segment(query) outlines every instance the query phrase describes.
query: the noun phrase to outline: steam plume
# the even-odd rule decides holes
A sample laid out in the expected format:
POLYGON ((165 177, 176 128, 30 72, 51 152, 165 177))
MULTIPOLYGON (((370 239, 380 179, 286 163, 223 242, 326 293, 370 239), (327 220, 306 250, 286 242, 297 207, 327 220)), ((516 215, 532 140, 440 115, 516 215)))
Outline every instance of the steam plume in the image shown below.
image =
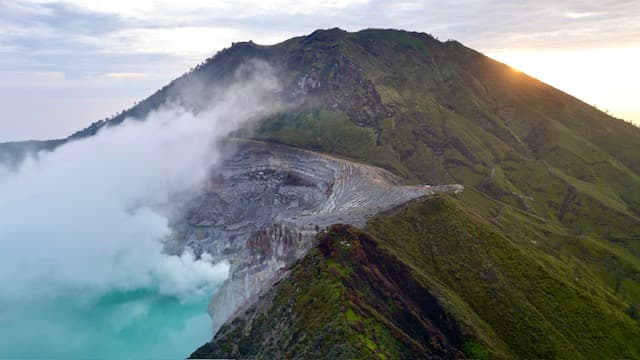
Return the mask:
MULTIPOLYGON (((32 317, 22 313, 28 311, 39 313, 39 308, 47 308, 60 299, 65 299, 66 307, 72 312, 99 301, 112 292, 127 293, 143 291, 187 301, 191 298, 210 296, 227 277, 229 267, 227 263, 212 264, 207 253, 197 259, 189 250, 180 255, 164 254, 162 240, 171 234, 166 215, 171 211, 172 194, 198 191, 212 170, 221 161, 220 140, 231 132, 249 124, 274 109, 273 95, 278 89, 278 83, 270 67, 261 61, 244 64, 236 75, 240 80, 219 92, 219 96, 196 114, 177 104, 168 104, 148 115, 144 121, 125 121, 122 125, 104 128, 95 136, 67 143, 50 153, 41 153, 37 159, 26 160, 17 171, 0 170, 0 317, 0 329, 15 327, 14 323, 32 317)), ((12 345, 0 346, 0 357, 17 354, 12 352, 11 347, 22 342, 27 344, 33 334, 21 334, 18 330, 12 345)))

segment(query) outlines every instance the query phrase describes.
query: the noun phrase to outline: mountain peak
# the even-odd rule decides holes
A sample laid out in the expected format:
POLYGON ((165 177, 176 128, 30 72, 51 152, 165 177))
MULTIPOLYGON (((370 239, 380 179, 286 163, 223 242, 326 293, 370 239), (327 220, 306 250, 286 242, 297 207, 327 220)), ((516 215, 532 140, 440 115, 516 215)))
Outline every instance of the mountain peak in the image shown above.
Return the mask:
MULTIPOLYGON (((288 107, 264 118, 250 131, 233 133, 233 137, 249 137, 272 146, 276 143, 332 155, 383 168, 405 184, 463 184, 464 193, 403 205, 368 220, 363 231, 339 226, 331 228, 316 251, 289 270, 290 278, 264 296, 283 301, 252 310, 278 309, 277 323, 295 327, 294 319, 308 319, 311 326, 292 332, 274 332, 267 316, 260 327, 250 311, 225 328, 220 356, 252 354, 287 345, 293 357, 298 343, 311 353, 333 354, 320 345, 343 330, 351 339, 331 338, 338 353, 350 358, 360 354, 400 357, 404 354, 443 354, 458 359, 462 350, 470 357, 541 358, 577 358, 598 355, 610 358, 640 358, 640 244, 640 129, 612 117, 567 94, 453 41, 441 42, 427 34, 389 29, 368 29, 352 33, 336 28, 321 30, 266 47, 249 42, 235 43, 118 116, 99 122, 61 142, 21 144, 26 148, 53 149, 67 141, 96 135, 104 127, 141 119, 167 103, 177 103, 197 113, 230 82, 239 66, 258 59, 276 70, 281 87, 276 93, 288 107), (351 263, 352 257, 323 258, 321 247, 367 257, 368 261, 351 263), (328 309, 324 296, 336 295, 328 309), (346 298, 354 306, 340 308, 346 298), (262 349, 252 341, 264 339, 262 349)), ((317 188, 301 177, 281 177, 286 184, 298 184, 305 193, 329 194, 335 182, 317 188)), ((4 148, 14 151, 22 145, 5 143, 4 148)), ((282 200, 278 191, 279 206, 296 202, 282 200)), ((262 169, 249 176, 262 178, 262 169)))

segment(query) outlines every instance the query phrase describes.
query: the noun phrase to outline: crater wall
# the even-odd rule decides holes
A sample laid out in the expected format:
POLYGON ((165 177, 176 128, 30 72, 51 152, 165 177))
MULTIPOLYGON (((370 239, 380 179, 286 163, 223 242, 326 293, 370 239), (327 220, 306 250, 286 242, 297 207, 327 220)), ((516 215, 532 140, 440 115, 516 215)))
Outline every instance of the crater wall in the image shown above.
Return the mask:
POLYGON ((462 185, 428 186, 403 186, 401 180, 386 170, 310 151, 273 144, 244 140, 233 143, 237 150, 212 175, 205 191, 183 205, 183 215, 172 223, 177 232, 174 239, 175 252, 190 246, 197 254, 208 252, 218 261, 227 260, 230 264, 230 277, 221 290, 213 297, 209 309, 213 319, 214 332, 236 311, 248 305, 254 297, 280 279, 289 265, 304 255, 313 245, 313 241, 318 232, 336 222, 361 226, 373 215, 415 198, 440 193, 453 193, 463 191, 462 185))

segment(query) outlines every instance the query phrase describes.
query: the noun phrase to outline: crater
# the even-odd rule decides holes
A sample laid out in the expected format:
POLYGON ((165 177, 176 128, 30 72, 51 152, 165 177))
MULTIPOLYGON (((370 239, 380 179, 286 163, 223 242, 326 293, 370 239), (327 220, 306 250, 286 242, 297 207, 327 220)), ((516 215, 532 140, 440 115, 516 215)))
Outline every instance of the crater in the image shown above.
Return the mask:
POLYGON ((209 310, 213 318, 214 332, 235 312, 243 308, 260 293, 269 287, 283 275, 289 265, 304 255, 313 245, 313 241, 318 232, 335 223, 363 226, 369 217, 415 198, 438 193, 463 191, 462 185, 431 186, 427 185, 411 186, 402 185, 402 180, 383 169, 311 151, 255 141, 233 141, 234 152, 212 175, 204 191, 183 205, 184 215, 174 221, 174 252, 190 246, 197 255, 208 251, 216 261, 227 260, 230 264, 230 277, 211 302, 209 310))

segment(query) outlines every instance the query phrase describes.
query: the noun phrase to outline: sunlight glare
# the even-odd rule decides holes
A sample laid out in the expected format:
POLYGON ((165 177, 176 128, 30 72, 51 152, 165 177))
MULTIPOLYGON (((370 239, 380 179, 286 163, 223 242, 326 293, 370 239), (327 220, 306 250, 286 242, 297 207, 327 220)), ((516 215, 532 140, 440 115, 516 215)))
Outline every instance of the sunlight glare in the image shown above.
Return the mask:
POLYGON ((640 93, 637 88, 640 83, 640 70, 636 70, 640 62, 640 45, 623 48, 598 48, 582 50, 558 51, 503 51, 491 53, 491 57, 507 64, 513 68, 515 72, 521 71, 585 101, 614 116, 640 124, 640 113, 636 108, 640 101, 640 93))

